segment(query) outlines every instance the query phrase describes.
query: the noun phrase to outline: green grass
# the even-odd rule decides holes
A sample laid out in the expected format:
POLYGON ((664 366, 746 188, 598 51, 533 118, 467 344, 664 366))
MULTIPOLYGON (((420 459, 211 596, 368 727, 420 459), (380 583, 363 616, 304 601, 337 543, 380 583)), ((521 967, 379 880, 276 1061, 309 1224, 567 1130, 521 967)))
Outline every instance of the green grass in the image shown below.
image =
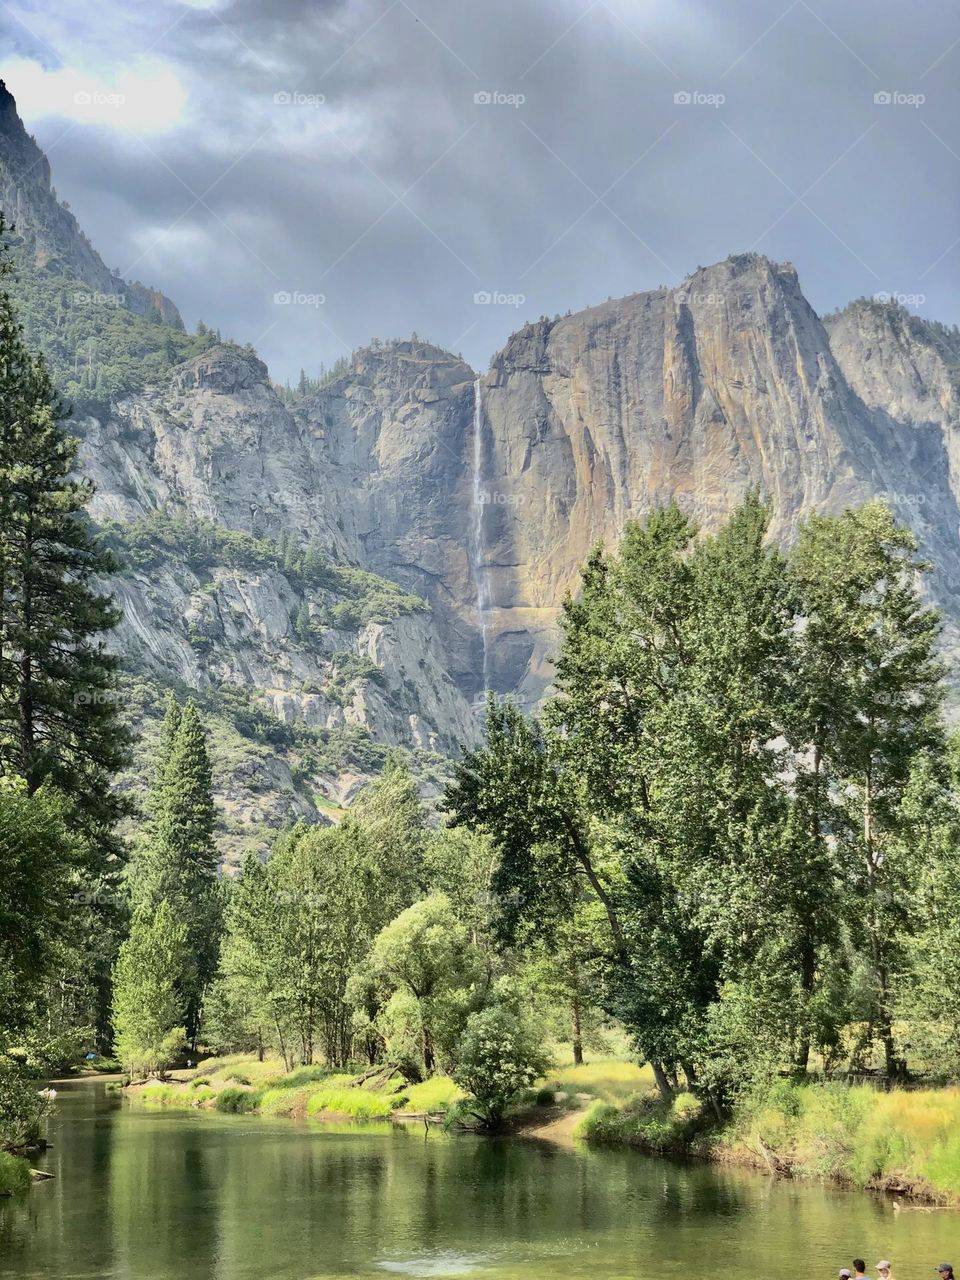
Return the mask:
POLYGON ((464 1096, 463 1092, 449 1076, 435 1076, 417 1084, 405 1087, 403 1091, 406 1100, 402 1110, 418 1113, 422 1112, 431 1113, 443 1112, 454 1103, 464 1096))
POLYGON ((662 1154, 683 1154, 689 1151, 703 1128, 703 1111, 698 1101, 689 1094, 680 1093, 670 1106, 648 1095, 639 1095, 621 1107, 599 1099, 591 1103, 574 1133, 597 1145, 627 1145, 662 1154))
POLYGON ((305 1114, 311 1091, 309 1085, 298 1089, 274 1086, 266 1089, 261 1096, 260 1111, 262 1115, 289 1117, 305 1114))
POLYGON ((394 1109, 390 1097, 357 1088, 328 1086, 311 1094, 307 1103, 307 1114, 313 1116, 326 1112, 330 1112, 347 1116, 353 1119, 373 1119, 390 1117, 394 1109))
POLYGON ((9 1153, 0 1151, 0 1195, 5 1195, 17 1191, 25 1190, 31 1183, 30 1169, 26 1161, 9 1153))
POLYGON ((795 1085, 781 1080, 770 1091, 763 1104, 738 1116, 723 1144, 759 1151, 761 1141, 800 1174, 833 1178, 859 1186, 899 1184, 929 1194, 951 1198, 960 1197, 960 1089, 892 1090, 886 1093, 864 1085, 822 1084, 795 1085))
POLYGON ((543 1082, 543 1087, 570 1095, 584 1095, 612 1104, 622 1104, 637 1094, 654 1093, 655 1087, 652 1072, 649 1066, 640 1067, 633 1061, 607 1058, 577 1066, 571 1065, 550 1071, 543 1082))
POLYGON ((262 1096, 261 1091, 241 1088, 226 1088, 216 1095, 216 1111, 235 1114, 246 1114, 258 1112, 261 1106, 262 1096))
POLYGON ((184 1094, 177 1086, 171 1084, 155 1083, 144 1086, 138 1090, 136 1096, 142 1100, 156 1104, 163 1104, 171 1102, 177 1095, 187 1099, 188 1095, 184 1094))
POLYGON ((315 1064, 307 1066, 302 1066, 272 1081, 272 1087, 290 1089, 299 1088, 312 1082, 320 1081, 329 1082, 332 1078, 339 1081, 353 1079, 348 1075, 337 1075, 333 1069, 320 1065, 315 1064))

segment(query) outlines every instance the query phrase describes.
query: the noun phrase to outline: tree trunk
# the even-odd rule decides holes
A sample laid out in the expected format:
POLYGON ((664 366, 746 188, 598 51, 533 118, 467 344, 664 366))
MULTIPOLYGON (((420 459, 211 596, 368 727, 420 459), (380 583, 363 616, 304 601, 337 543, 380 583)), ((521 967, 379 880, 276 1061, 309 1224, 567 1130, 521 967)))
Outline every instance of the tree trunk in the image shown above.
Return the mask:
POLYGON ((572 1017, 572 1036, 574 1064, 578 1066, 583 1064, 582 1028, 581 1023, 581 1007, 579 993, 574 994, 571 1011, 572 1017))
POLYGON ((428 1076, 432 1074, 435 1063, 432 1036, 428 1026, 424 1025, 422 1036, 423 1051, 425 1071, 428 1076))
POLYGON ((794 1059, 794 1074, 799 1078, 805 1077, 807 1073, 811 1046, 809 1028, 806 1015, 814 989, 816 968, 815 948, 808 932, 801 942, 800 973, 801 989, 805 995, 804 1022, 794 1059))
POLYGON ((30 558, 31 548, 28 536, 24 550, 24 559, 22 589, 23 652, 20 659, 20 671, 18 705, 19 734, 22 759, 22 769, 29 795, 33 795, 39 787, 42 780, 37 774, 35 768, 35 751, 36 747, 33 694, 33 672, 31 648, 33 644, 33 606, 30 558))
POLYGON ((668 1104, 672 1103, 674 1094, 665 1071, 661 1062, 655 1060, 651 1060, 651 1065, 662 1102, 668 1104))

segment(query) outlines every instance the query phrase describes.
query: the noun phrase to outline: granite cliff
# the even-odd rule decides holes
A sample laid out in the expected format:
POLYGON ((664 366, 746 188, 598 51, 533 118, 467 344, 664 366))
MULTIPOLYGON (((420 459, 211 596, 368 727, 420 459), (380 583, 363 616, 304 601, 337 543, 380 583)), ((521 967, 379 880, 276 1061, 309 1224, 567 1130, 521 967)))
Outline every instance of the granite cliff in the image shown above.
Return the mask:
POLYGON ((938 566, 931 588, 947 619, 946 644, 953 647, 960 610, 960 334, 890 304, 862 300, 821 321, 805 299, 794 268, 750 253, 698 270, 682 283, 521 327, 480 375, 456 356, 417 338, 366 347, 307 394, 283 394, 255 353, 209 332, 184 336, 173 304, 110 273, 50 188, 49 169, 4 90, 0 95, 0 207, 17 225, 16 251, 28 331, 62 360, 65 341, 49 317, 68 315, 75 350, 98 350, 77 379, 81 467, 98 486, 92 510, 126 565, 111 584, 125 612, 114 641, 127 660, 131 713, 151 736, 163 688, 192 691, 203 701, 218 739, 218 785, 230 848, 297 813, 315 817, 345 802, 392 748, 407 749, 428 790, 437 786, 444 760, 478 737, 476 703, 486 684, 534 704, 549 682, 557 608, 594 543, 614 543, 625 523, 672 499, 714 528, 751 485, 759 485, 773 506, 772 537, 788 542, 802 515, 886 495, 938 566), (77 283, 124 295, 122 326, 76 304, 70 289, 77 283), (128 342, 138 357, 117 363, 116 347, 128 342))

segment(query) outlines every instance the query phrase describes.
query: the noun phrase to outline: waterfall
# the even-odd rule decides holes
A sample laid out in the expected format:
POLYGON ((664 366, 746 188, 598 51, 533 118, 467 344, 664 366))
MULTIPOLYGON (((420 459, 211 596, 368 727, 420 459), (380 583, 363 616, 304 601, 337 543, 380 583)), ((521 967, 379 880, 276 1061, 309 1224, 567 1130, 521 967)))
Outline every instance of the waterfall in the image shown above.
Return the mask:
POLYGON ((483 489, 482 392, 480 377, 474 381, 473 446, 473 518, 470 561, 475 592, 476 610, 482 645, 482 656, 483 698, 485 699, 489 686, 488 621, 489 594, 486 568, 484 562, 484 527, 483 520, 485 497, 483 489))

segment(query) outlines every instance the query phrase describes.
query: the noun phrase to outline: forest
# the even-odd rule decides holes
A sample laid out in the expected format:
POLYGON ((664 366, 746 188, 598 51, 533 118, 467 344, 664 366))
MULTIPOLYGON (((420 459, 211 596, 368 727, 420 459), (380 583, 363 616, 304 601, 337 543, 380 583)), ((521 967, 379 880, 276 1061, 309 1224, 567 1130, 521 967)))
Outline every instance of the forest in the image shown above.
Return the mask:
POLYGON ((439 811, 424 807, 403 752, 394 752, 340 820, 284 826, 265 858, 252 852, 234 876, 221 874, 209 735, 199 702, 170 694, 142 806, 114 784, 134 745, 124 715, 121 666, 105 642, 120 616, 101 583, 132 557, 141 567, 174 550, 201 566, 213 551, 351 591, 371 615, 422 608, 421 602, 309 547, 275 544, 162 515, 134 530, 96 529, 85 514, 92 487, 73 473, 77 446, 47 365, 25 338, 8 288, 0 289, 0 1173, 39 1140, 48 1104, 36 1081, 96 1057, 137 1083, 202 1060, 240 1055, 301 1078, 393 1081, 395 1095, 450 1078, 451 1121, 495 1131, 538 1089, 562 1044, 576 1063, 616 1041, 650 1071, 656 1094, 587 1117, 585 1133, 655 1145, 734 1127, 777 1100, 800 1115, 799 1091, 874 1083, 903 1089, 940 1086, 960 1076, 960 746, 948 729, 949 684, 915 539, 882 501, 806 520, 787 549, 769 539, 770 509, 752 490, 718 530, 705 531, 673 505, 627 526, 617 549, 596 547, 562 610, 553 689, 534 715, 490 694, 483 745, 454 762, 439 811))

